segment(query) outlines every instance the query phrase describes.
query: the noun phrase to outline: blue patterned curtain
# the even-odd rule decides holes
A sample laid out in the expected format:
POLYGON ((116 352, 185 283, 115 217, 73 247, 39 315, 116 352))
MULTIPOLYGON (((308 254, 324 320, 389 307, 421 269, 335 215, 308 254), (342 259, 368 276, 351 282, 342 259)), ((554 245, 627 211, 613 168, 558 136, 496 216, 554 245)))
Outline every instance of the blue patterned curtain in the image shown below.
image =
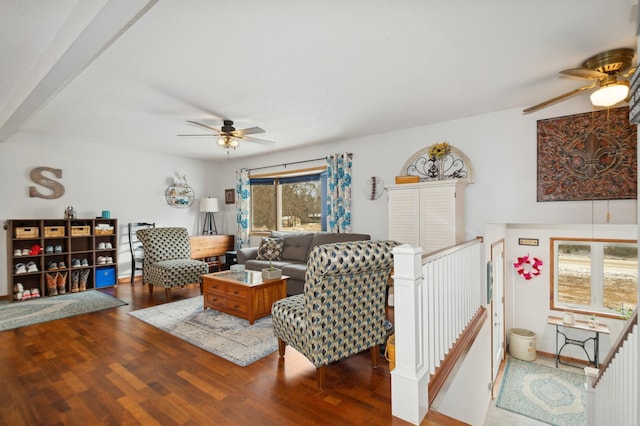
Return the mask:
POLYGON ((237 215, 238 231, 236 239, 236 250, 250 245, 249 236, 250 200, 250 192, 249 169, 242 169, 236 171, 237 182, 236 187, 236 201, 237 215))
POLYGON ((351 231, 351 201, 352 167, 352 153, 339 153, 327 156, 327 231, 332 232, 346 233, 351 231))

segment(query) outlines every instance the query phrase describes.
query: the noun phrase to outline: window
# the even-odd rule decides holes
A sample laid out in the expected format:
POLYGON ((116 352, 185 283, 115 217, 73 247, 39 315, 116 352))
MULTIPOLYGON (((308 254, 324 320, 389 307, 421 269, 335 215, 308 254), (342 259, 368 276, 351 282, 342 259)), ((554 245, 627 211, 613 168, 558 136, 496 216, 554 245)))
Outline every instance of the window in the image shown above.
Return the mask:
POLYGON ((637 270, 638 266, 638 257, 637 242, 630 240, 600 240, 551 238, 552 273, 551 280, 551 293, 552 309, 557 308, 589 313, 614 315, 619 314, 621 309, 635 309, 638 296, 637 270))
POLYGON ((272 230, 287 231, 301 231, 316 232, 326 229, 325 221, 326 213, 326 173, 324 167, 320 169, 293 172, 285 174, 256 176, 250 178, 251 194, 251 232, 267 232, 272 230))

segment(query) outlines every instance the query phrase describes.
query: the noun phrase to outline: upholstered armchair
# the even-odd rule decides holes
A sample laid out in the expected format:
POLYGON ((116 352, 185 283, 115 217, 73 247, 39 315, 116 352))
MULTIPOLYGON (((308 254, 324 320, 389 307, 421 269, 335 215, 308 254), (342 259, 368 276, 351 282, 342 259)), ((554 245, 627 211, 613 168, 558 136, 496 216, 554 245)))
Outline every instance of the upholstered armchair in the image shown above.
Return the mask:
POLYGON ((142 244, 144 249, 143 282, 149 285, 149 293, 153 294, 153 286, 165 287, 166 301, 170 300, 172 287, 183 287, 188 284, 198 283, 202 293, 202 282, 201 275, 208 273, 208 264, 197 260, 190 259, 190 240, 186 228, 170 227, 165 228, 153 228, 137 230, 136 235, 142 244))
POLYGON ((385 342, 386 332, 384 328, 386 287, 393 264, 392 250, 396 243, 391 241, 357 241, 319 245, 313 249, 308 261, 303 294, 291 296, 275 302, 272 307, 272 318, 275 335, 278 339, 279 357, 284 357, 286 346, 291 346, 310 360, 317 367, 317 380, 319 388, 323 388, 328 364, 371 348, 371 360, 374 367, 378 364, 379 346, 385 342))

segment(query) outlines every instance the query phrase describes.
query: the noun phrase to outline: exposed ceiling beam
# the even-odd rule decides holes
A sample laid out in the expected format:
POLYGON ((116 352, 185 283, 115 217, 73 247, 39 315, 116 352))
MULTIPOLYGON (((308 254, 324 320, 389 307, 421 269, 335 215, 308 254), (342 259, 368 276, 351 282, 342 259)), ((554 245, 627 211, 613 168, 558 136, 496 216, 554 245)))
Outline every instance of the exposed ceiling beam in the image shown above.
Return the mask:
MULTIPOLYGON (((154 5, 159 0, 106 0, 102 7, 73 41, 67 46, 60 46, 70 34, 62 28, 57 37, 53 39, 47 56, 43 55, 36 67, 36 71, 31 73, 25 72, 26 77, 14 91, 5 111, 0 111, 0 142, 4 142, 19 130, 24 123, 103 52, 154 5), (40 77, 37 73, 37 69, 45 69, 40 77)), ((87 3, 81 3, 67 24, 75 17, 75 25, 82 16, 90 16, 95 12, 87 9, 87 3)))

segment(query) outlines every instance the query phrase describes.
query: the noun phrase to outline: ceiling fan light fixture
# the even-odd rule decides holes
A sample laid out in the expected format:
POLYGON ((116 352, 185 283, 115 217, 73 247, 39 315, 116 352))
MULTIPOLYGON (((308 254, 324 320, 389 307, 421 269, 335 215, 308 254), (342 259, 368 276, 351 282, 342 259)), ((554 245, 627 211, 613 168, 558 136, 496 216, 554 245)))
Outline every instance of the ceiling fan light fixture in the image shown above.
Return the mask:
POLYGON ((620 83, 610 84, 602 87, 590 95, 591 103, 595 106, 609 107, 618 103, 627 98, 629 91, 628 84, 620 83))

